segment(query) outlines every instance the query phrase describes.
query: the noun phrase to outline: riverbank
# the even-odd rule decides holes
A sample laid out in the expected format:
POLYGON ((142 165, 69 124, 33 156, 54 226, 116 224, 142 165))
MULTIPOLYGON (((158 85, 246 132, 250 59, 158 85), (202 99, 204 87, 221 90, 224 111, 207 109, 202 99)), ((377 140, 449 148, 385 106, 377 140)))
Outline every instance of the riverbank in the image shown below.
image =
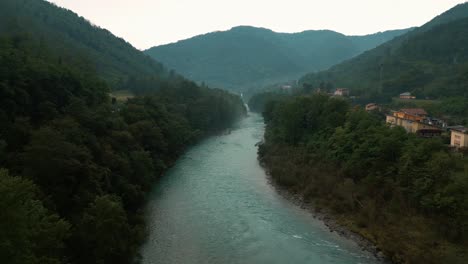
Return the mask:
POLYGON ((265 171, 269 184, 274 187, 275 191, 287 200, 299 207, 309 212, 312 217, 321 221, 327 226, 330 232, 335 232, 340 236, 353 241, 364 251, 371 253, 380 263, 392 263, 388 258, 372 241, 360 234, 351 230, 344 225, 339 223, 331 212, 323 209, 319 210, 312 202, 305 199, 305 194, 298 192, 292 192, 274 180, 266 164, 259 159, 259 163, 265 171))
POLYGON ((355 243, 328 231, 321 221, 316 220, 311 223, 309 214, 286 200, 272 188, 268 181, 264 170, 257 161, 257 148, 255 144, 264 136, 264 127, 263 118, 257 114, 252 114, 242 120, 228 133, 209 138, 190 148, 155 186, 149 197, 146 212, 149 236, 141 251, 143 264, 159 263, 163 264, 216 263, 247 263, 291 264, 318 263, 322 264, 349 263, 375 264, 379 263, 370 253, 362 251, 355 243))
POLYGON ((316 209, 334 217, 335 222, 366 238, 374 244, 394 263, 423 263, 428 264, 451 263, 465 263, 468 255, 467 224, 468 214, 466 186, 468 182, 466 162, 462 157, 454 154, 438 139, 422 138, 398 128, 389 128, 380 117, 353 106, 346 101, 317 94, 310 96, 294 97, 273 104, 263 112, 266 123, 264 142, 258 149, 259 158, 265 164, 274 180, 290 192, 302 195, 306 201, 312 201, 316 209))
MULTIPOLYGON (((440 237, 440 229, 445 227, 439 225, 432 219, 422 216, 409 207, 399 207, 401 200, 388 200, 384 202, 360 195, 365 189, 348 179, 342 177, 340 168, 324 163, 316 164, 305 154, 304 148, 264 144, 259 146, 259 160, 270 176, 268 176, 270 182, 280 194, 297 204, 325 223, 331 231, 335 232, 354 241, 363 249, 375 255, 380 259, 394 263, 464 263, 466 248, 463 244, 456 244, 440 237)), ((376 195, 382 195, 386 190, 382 188, 376 195)))

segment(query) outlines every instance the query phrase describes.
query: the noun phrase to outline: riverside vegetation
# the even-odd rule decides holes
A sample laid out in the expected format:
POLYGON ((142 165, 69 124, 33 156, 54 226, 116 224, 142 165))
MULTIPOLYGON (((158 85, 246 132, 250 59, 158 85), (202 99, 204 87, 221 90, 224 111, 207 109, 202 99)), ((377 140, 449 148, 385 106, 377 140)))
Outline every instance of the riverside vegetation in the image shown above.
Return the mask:
POLYGON ((252 97, 249 103, 251 109, 263 112, 267 126, 264 143, 259 147, 259 158, 277 182, 289 190, 303 196, 305 200, 313 203, 316 208, 334 216, 338 223, 358 233, 377 245, 395 263, 464 263, 468 257, 468 160, 462 153, 454 153, 447 147, 449 141, 446 137, 430 139, 420 138, 397 127, 393 128, 387 127, 380 113, 367 113, 358 106, 351 105, 346 99, 332 98, 315 91, 332 92, 335 87, 347 87, 355 97, 353 103, 363 104, 371 102, 380 103, 382 107, 423 107, 433 115, 442 117, 453 125, 468 124, 467 78, 467 35, 468 3, 457 6, 435 18, 426 24, 362 54, 322 72, 310 73, 302 78, 298 87, 289 95, 270 93, 258 94, 252 97), (393 98, 407 90, 423 100, 398 100, 393 98))
POLYGON ((94 74, 84 72, 70 65, 60 64, 41 49, 41 56, 36 56, 39 47, 30 39, 0 39, 0 80, 0 166, 9 170, 0 170, 0 235, 1 239, 0 258, 4 263, 132 263, 145 236, 142 208, 146 194, 152 184, 176 159, 187 147, 205 135, 225 128, 246 112, 240 98, 223 91, 199 87, 193 83, 182 79, 147 96, 133 98, 124 103, 112 104, 108 95, 109 87, 94 74))
MULTIPOLYGON (((139 261, 138 252, 146 233, 142 210, 149 188, 189 146, 205 136, 223 129, 246 113, 240 98, 226 92, 198 85, 167 69, 127 43, 72 12, 41 0, 1 0, 0 5, 0 212, 0 262, 17 264, 42 263, 134 263, 139 261), (108 94, 117 90, 129 91, 126 101, 113 100, 108 94)), ((467 195, 468 190, 466 160, 452 153, 438 140, 422 140, 399 129, 389 129, 375 117, 351 106, 347 102, 318 95, 293 97, 270 95, 277 103, 255 97, 265 108, 267 127, 266 140, 259 150, 260 157, 279 183, 314 200, 317 207, 330 210, 340 222, 373 241, 396 262, 431 263, 461 263, 466 259, 467 195)), ((301 82, 309 87, 345 85, 352 89, 363 88, 361 97, 373 99, 407 90, 410 82, 416 95, 447 100, 440 111, 466 118, 466 35, 466 5, 461 5, 422 30, 412 32, 363 55, 372 58, 369 64, 360 56, 345 63, 355 70, 350 81, 341 66, 332 67, 328 74, 319 73, 306 76, 301 82), (381 54, 385 54, 385 70, 380 78, 381 54), (442 53, 449 45, 455 51, 447 56, 442 53), (403 69, 409 74, 395 75, 396 69, 403 69), (420 61, 433 53, 433 61, 420 61), (430 37, 435 35, 445 36, 436 41, 430 37), (447 86, 447 94, 439 88, 447 86), (425 50, 427 42, 434 45, 425 50), (391 60, 392 53, 400 56, 391 60)), ((260 72, 267 80, 286 68, 271 67, 260 72)), ((358 54, 353 47, 350 53, 337 60, 358 54)), ((244 82, 250 82, 257 76, 245 76, 244 82)))
POLYGON ((452 153, 440 139, 424 139, 407 133, 400 127, 390 128, 379 117, 352 106, 345 100, 318 94, 310 96, 297 96, 271 101, 265 105, 263 114, 266 122, 265 142, 259 146, 259 158, 276 182, 292 192, 302 195, 306 201, 312 202, 316 208, 334 216, 339 223, 362 235, 374 243, 395 263, 464 263, 467 257, 468 239, 468 174, 467 159, 458 154, 452 153))
POLYGON ((241 98, 223 91, 202 87, 166 70, 159 64, 108 32, 93 26, 71 12, 42 1, 21 0, 15 1, 4 0, 0 6, 0 56, 0 262, 11 264, 54 263, 133 263, 139 261, 138 252, 146 234, 142 209, 147 193, 152 185, 184 151, 189 146, 203 137, 223 129, 246 113, 241 98), (112 100, 108 93, 114 88, 125 88, 139 95, 124 102, 112 100), (141 64, 141 68, 131 66, 141 64))

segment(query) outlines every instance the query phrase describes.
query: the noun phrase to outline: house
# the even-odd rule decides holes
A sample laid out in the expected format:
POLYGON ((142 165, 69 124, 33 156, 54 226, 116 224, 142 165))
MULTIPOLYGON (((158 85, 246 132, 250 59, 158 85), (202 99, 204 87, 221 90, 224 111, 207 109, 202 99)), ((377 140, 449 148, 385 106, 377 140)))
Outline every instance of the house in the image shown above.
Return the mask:
POLYGON ((400 118, 407 119, 415 121, 420 121, 426 118, 428 114, 427 113, 424 109, 420 108, 403 108, 398 111, 394 112, 394 115, 400 118))
POLYGON ((458 148, 463 148, 468 147, 468 128, 461 126, 451 127, 451 146, 458 148))
POLYGON ((406 92, 401 94, 400 94, 399 98, 402 99, 416 99, 416 97, 411 95, 411 93, 410 92, 406 92))
POLYGON ((350 92, 349 93, 349 89, 345 88, 337 88, 334 93, 334 96, 341 96, 346 97, 344 96, 349 96, 350 92))
POLYGON ((411 133, 415 133, 421 136, 426 137, 439 136, 442 132, 441 128, 445 126, 434 122, 435 119, 430 118, 425 110, 420 108, 407 108, 405 109, 401 109, 398 111, 392 111, 391 113, 386 115, 386 122, 391 126, 399 126, 404 128, 407 132, 411 133))
POLYGON ((375 103, 370 103, 366 105, 365 108, 366 111, 371 111, 378 110, 379 108, 379 106, 375 103))

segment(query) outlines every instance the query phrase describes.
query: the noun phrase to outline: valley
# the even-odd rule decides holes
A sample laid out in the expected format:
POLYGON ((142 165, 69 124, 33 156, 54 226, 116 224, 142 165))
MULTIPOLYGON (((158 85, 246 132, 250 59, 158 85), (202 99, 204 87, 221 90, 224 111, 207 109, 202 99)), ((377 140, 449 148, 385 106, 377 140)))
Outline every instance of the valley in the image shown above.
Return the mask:
POLYGON ((339 2, 340 10, 325 8, 332 1, 299 1, 268 3, 268 8, 255 2, 206 5, 208 1, 125 1, 0 0, 0 263, 10 264, 265 263, 344 263, 464 264, 468 258, 468 24, 468 4, 457 0, 425 2, 418 7, 407 1, 400 6, 391 1, 361 5, 339 2), (350 32, 368 32, 360 35, 344 34, 318 26, 322 20, 350 32), (202 31, 206 27, 230 29, 226 31, 202 31), (162 35, 177 42, 163 45, 162 35), (286 34, 267 28, 289 28, 286 34), (140 48, 151 39, 153 48, 140 48), (235 26, 253 24, 264 26, 235 26))

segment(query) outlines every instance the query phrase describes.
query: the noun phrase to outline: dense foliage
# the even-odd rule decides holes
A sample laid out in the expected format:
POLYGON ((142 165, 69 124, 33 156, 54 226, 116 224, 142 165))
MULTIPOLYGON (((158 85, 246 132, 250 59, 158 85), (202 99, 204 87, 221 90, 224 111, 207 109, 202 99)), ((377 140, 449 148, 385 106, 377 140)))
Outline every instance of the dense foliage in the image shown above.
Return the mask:
POLYGON ((131 263, 137 260, 138 248, 145 236, 141 207, 151 185, 191 143, 203 136, 224 128, 246 112, 239 98, 222 91, 200 87, 171 72, 166 72, 162 66, 105 30, 98 28, 71 12, 43 1, 29 0, 4 0, 0 4, 0 166, 10 171, 0 170, 0 190, 2 213, 0 219, 0 258, 2 263, 131 263), (128 89, 139 95, 150 94, 150 96, 135 98, 125 103, 110 103, 108 83, 113 84, 112 88, 128 89))
POLYGON ((10 176, 6 170, 0 170, 0 208, 1 212, 0 217, 0 256, 2 263, 20 264, 27 263, 60 263, 60 253, 64 248, 64 241, 69 237, 70 231, 70 224, 46 208, 41 200, 38 188, 29 180, 10 176))
POLYGON ((408 30, 396 30, 364 36, 347 36, 331 31, 309 31, 293 34, 277 33, 267 29, 241 26, 227 31, 210 33, 175 43, 151 48, 146 53, 171 68, 194 80, 201 82, 203 81, 212 86, 218 86, 245 92, 274 83, 296 79, 307 72, 324 69, 387 41, 407 31, 408 30))
MULTIPOLYGON (((142 208, 147 193, 154 182, 180 155, 191 144, 202 137, 226 128, 245 113, 244 105, 240 98, 224 91, 200 87, 194 83, 174 75, 170 81, 164 82, 157 76, 139 92, 148 91, 153 84, 153 91, 146 96, 136 97, 125 102, 117 102, 110 99, 108 83, 99 75, 76 62, 61 59, 54 54, 56 46, 47 46, 40 38, 19 33, 13 37, 0 35, 0 169, 0 187, 0 262, 21 264, 36 263, 131 263, 138 261, 139 248, 145 236, 142 208)), ((125 82, 128 87, 132 82, 125 82)))
POLYGON ((249 99, 248 104, 249 107, 251 111, 261 113, 270 105, 273 105, 274 102, 279 101, 280 101, 289 97, 289 95, 276 92, 265 92, 261 93, 258 93, 254 95, 249 99))
POLYGON ((264 143, 259 147, 259 157, 277 182, 294 192, 302 194, 306 200, 314 202, 317 209, 323 209, 336 216, 339 222, 370 239, 395 262, 416 263, 465 263, 468 251, 468 160, 457 153, 453 153, 441 140, 420 138, 413 134, 409 134, 400 127, 391 128, 384 124, 381 118, 368 113, 358 107, 351 107, 347 101, 322 95, 295 97, 274 103, 263 110, 267 125, 264 143))
POLYGON ((47 48, 47 51, 36 50, 44 55, 50 56, 67 64, 73 64, 83 70, 92 69, 107 81, 114 83, 125 81, 130 78, 145 78, 149 76, 158 76, 162 78, 167 78, 168 73, 161 65, 133 47, 124 40, 116 37, 108 31, 93 25, 83 17, 79 17, 71 11, 55 6, 44 0, 1 0, 0 5, 0 35, 4 36, 17 37, 19 33, 23 37, 33 37, 39 39, 42 48, 47 48))
POLYGON ((316 87, 321 83, 331 82, 335 87, 348 87, 354 95, 361 96, 364 100, 382 102, 387 101, 403 92, 411 92, 420 99, 433 99, 463 97, 466 101, 468 97, 468 49, 468 4, 464 3, 437 17, 425 25, 354 58, 332 67, 328 70, 317 73, 312 73, 303 77, 301 82, 316 87))

